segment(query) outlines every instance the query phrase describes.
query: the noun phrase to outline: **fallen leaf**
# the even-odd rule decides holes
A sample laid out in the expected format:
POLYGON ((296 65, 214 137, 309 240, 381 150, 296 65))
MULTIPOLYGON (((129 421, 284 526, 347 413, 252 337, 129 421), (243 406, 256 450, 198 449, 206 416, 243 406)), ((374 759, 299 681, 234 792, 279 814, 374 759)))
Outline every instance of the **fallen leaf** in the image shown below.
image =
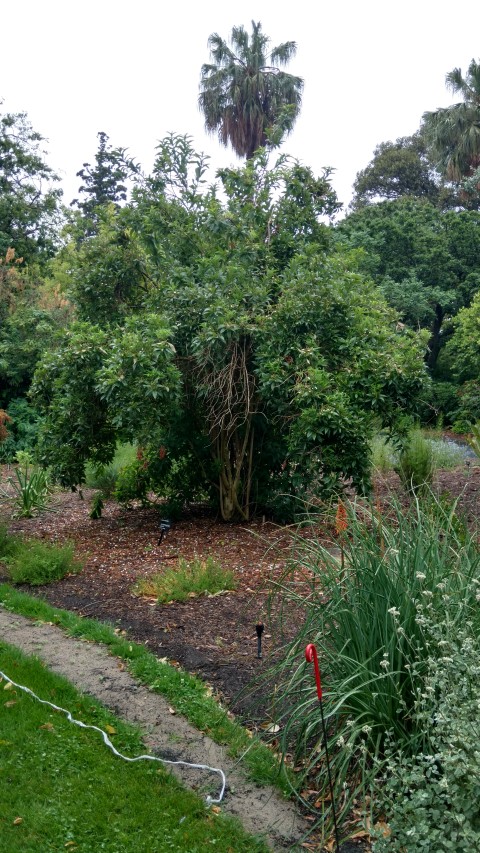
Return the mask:
POLYGON ((106 725, 105 728, 105 729, 108 734, 112 734, 112 735, 117 733, 116 729, 114 727, 110 725, 106 725))
POLYGON ((175 715, 176 714, 176 710, 172 707, 169 707, 169 712, 171 715, 175 715))
POLYGON ((15 700, 11 700, 4 703, 4 707, 8 708, 12 707, 17 704, 17 701, 15 700))
POLYGON ((8 690, 12 690, 13 689, 13 685, 11 682, 7 682, 4 687, 3 689, 6 691, 8 690))
POLYGON ((48 722, 38 727, 41 729, 52 731, 54 730, 54 727, 52 723, 48 722))
POLYGON ((374 827, 377 832, 381 832, 384 838, 388 838, 391 834, 391 830, 388 824, 384 821, 381 820, 375 823, 374 827))
POLYGON ((65 843, 64 847, 67 848, 71 848, 76 847, 78 846, 76 842, 72 840, 65 843))
POLYGON ((276 733, 280 730, 280 726, 277 724, 266 721, 260 725, 260 728, 264 731, 268 733, 276 733))
POLYGON ((19 825, 23 822, 23 818, 21 817, 16 817, 13 821, 13 825, 19 825))
POLYGON ((216 814, 218 814, 221 812, 221 808, 219 806, 215 806, 215 805, 211 807, 211 811, 216 814))

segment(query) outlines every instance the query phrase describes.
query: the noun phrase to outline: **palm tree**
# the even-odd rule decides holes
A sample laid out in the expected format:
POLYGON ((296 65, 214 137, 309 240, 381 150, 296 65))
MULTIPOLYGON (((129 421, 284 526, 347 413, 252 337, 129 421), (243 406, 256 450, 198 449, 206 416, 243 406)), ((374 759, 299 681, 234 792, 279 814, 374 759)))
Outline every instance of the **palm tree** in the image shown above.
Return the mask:
POLYGON ((423 116, 423 132, 440 170, 448 180, 458 181, 473 174, 480 165, 480 65, 472 59, 464 78, 460 68, 456 68, 446 75, 446 86, 454 94, 461 94, 463 101, 446 108, 441 108, 434 112, 426 112, 423 116))
POLYGON ((303 87, 303 79, 282 71, 278 66, 285 66, 296 53, 296 43, 292 41, 284 43, 268 52, 269 38, 262 32, 261 23, 252 22, 252 34, 248 34, 243 26, 233 28, 230 37, 230 47, 216 32, 210 36, 208 42, 212 64, 203 64, 201 72, 199 107, 204 112, 206 132, 217 133, 222 144, 226 146, 230 143, 237 155, 251 159, 255 151, 268 142, 269 134, 275 131, 275 141, 279 142, 282 135, 291 130, 300 110, 303 87))

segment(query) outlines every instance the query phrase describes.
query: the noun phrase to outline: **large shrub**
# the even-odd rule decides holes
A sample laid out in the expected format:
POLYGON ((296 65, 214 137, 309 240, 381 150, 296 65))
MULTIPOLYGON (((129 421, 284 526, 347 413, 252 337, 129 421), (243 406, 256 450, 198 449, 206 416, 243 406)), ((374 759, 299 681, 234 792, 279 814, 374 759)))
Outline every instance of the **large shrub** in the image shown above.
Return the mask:
POLYGON ((282 157, 271 170, 263 152, 241 169, 221 171, 225 201, 221 204, 214 189, 200 193, 204 164, 185 139, 169 138, 160 147, 153 175, 137 193, 135 204, 112 216, 111 210, 99 234, 88 243, 88 269, 84 269, 84 248, 74 257, 73 294, 83 323, 69 333, 55 354, 47 356, 36 374, 35 394, 47 417, 43 441, 44 458, 68 485, 82 480, 85 460, 109 461, 115 439, 137 442, 149 460, 153 487, 178 499, 202 493, 214 501, 223 519, 247 519, 256 509, 289 519, 306 493, 330 494, 347 477, 361 490, 369 487, 369 440, 375 421, 393 429, 403 409, 413 407, 424 381, 423 345, 413 332, 397 328, 396 316, 386 305, 377 288, 356 271, 355 255, 332 248, 330 231, 321 220, 338 206, 326 174, 316 179, 309 169, 282 157), (143 270, 124 287, 124 268, 129 270, 136 251, 143 270), (115 261, 104 272, 109 240, 115 261))

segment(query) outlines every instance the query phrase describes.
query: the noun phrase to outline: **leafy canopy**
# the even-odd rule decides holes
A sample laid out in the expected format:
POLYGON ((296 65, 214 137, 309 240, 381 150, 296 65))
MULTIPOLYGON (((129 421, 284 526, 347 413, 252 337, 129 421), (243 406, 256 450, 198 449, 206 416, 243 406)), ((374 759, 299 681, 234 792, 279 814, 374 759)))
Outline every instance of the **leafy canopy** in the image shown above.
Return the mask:
POLYGON ((423 113, 423 132, 431 150, 432 155, 439 169, 449 180, 460 181, 463 177, 471 175, 480 165, 480 64, 472 59, 464 77, 460 68, 455 68, 446 75, 446 86, 454 94, 459 94, 463 100, 449 107, 423 113))
POLYGON ((355 193, 352 203, 352 208, 357 209, 367 204, 384 200, 393 200, 406 196, 429 199, 433 204, 438 204, 440 192, 439 178, 428 158, 425 144, 420 134, 397 139, 395 143, 385 141, 376 147, 372 160, 363 171, 358 172, 353 186, 355 193))
POLYGON ((33 129, 25 113, 0 115, 0 256, 4 256, 9 248, 14 248, 17 257, 23 257, 28 262, 45 260, 53 254, 57 243, 59 219, 59 202, 62 192, 53 186, 58 178, 45 161, 45 153, 42 148, 43 137, 33 129))
POLYGON ((141 444, 137 472, 143 483, 181 506, 184 501, 208 497, 225 519, 246 519, 255 511, 267 512, 280 519, 290 519, 308 495, 330 495, 348 477, 361 489, 369 486, 369 437, 378 420, 394 430, 403 409, 412 407, 423 384, 422 344, 412 332, 396 329, 396 314, 388 308, 377 288, 356 269, 355 253, 334 248, 331 229, 322 221, 339 207, 326 173, 316 178, 310 169, 283 155, 269 168, 267 152, 261 151, 242 168, 221 170, 222 200, 214 188, 201 189, 206 162, 193 151, 189 139, 169 136, 159 148, 152 175, 134 194, 134 202, 118 212, 75 258, 76 298, 81 324, 69 332, 58 351, 45 358, 36 375, 35 394, 47 417, 43 443, 43 456, 65 483, 75 485, 83 480, 85 460, 108 461, 117 438, 141 444), (130 290, 115 289, 115 269, 121 282, 134 256, 141 257, 145 275, 129 278, 130 290), (132 254, 118 249, 118 234, 128 232, 132 254), (116 259, 105 275, 105 259, 116 259), (88 281, 88 300, 81 280, 88 281))
POLYGON ((362 269, 372 276, 381 288, 390 304, 400 312, 402 321, 415 328, 422 327, 430 330, 428 364, 434 370, 442 341, 444 319, 453 315, 464 305, 469 304, 480 283, 478 272, 480 264, 480 214, 476 211, 441 211, 426 200, 405 197, 399 199, 366 206, 348 216, 336 229, 337 237, 349 247, 365 250, 360 262, 362 269))

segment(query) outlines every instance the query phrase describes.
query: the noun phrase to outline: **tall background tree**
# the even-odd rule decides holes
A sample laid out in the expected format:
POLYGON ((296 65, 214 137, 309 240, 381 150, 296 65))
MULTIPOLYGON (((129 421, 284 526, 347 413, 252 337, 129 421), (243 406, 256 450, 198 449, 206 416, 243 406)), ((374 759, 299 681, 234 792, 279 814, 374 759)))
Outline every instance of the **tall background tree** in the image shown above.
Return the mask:
POLYGON ((300 110, 303 88, 303 79, 281 70, 296 54, 296 43, 292 41, 283 43, 269 51, 270 38, 262 32, 261 23, 252 22, 252 32, 250 36, 243 26, 233 27, 230 38, 230 45, 215 32, 208 40, 212 62, 202 66, 199 99, 199 105, 205 116, 205 127, 208 132, 217 133, 222 145, 230 144, 238 156, 250 159, 256 150, 267 143, 269 136, 273 134, 277 143, 284 133, 291 130, 300 110))
POLYGON ((402 321, 414 328, 422 327, 429 330, 430 338, 427 355, 427 363, 433 374, 436 369, 438 356, 447 336, 445 324, 461 307, 469 304, 480 285, 480 214, 476 211, 440 210, 425 199, 406 196, 395 200, 366 205, 345 218, 335 229, 337 237, 351 247, 364 249, 361 267, 381 288, 388 302, 398 310, 402 321))
POLYGON ((129 180, 137 178, 140 172, 139 166, 127 154, 126 149, 122 148, 113 149, 109 142, 109 136, 103 130, 97 134, 99 142, 94 165, 84 163, 82 169, 76 175, 83 181, 78 191, 82 198, 72 200, 72 205, 77 207, 81 212, 83 220, 81 224, 77 222, 79 232, 88 237, 97 231, 102 214, 102 210, 109 204, 117 208, 127 200, 129 180))
POLYGON ((0 256, 4 257, 9 248, 14 248, 17 258, 21 257, 28 263, 36 262, 42 263, 54 253, 57 241, 59 220, 59 204, 62 193, 54 184, 59 179, 47 163, 42 145, 44 138, 31 126, 26 113, 10 114, 0 114, 0 256))
POLYGON ((399 138, 394 143, 390 141, 380 143, 375 149, 373 158, 366 168, 357 173, 353 188, 355 193, 351 205, 354 210, 369 204, 385 200, 394 200, 407 196, 426 199, 433 204, 439 204, 441 197, 441 179, 428 158, 425 141, 419 132, 412 136, 399 138))
POLYGON ((446 86, 452 93, 461 95, 463 100, 451 106, 431 112, 425 112, 423 118, 423 131, 433 157, 439 169, 448 180, 459 182, 462 178, 471 176, 480 166, 480 65, 473 58, 464 77, 460 68, 455 68, 446 75, 446 86))

